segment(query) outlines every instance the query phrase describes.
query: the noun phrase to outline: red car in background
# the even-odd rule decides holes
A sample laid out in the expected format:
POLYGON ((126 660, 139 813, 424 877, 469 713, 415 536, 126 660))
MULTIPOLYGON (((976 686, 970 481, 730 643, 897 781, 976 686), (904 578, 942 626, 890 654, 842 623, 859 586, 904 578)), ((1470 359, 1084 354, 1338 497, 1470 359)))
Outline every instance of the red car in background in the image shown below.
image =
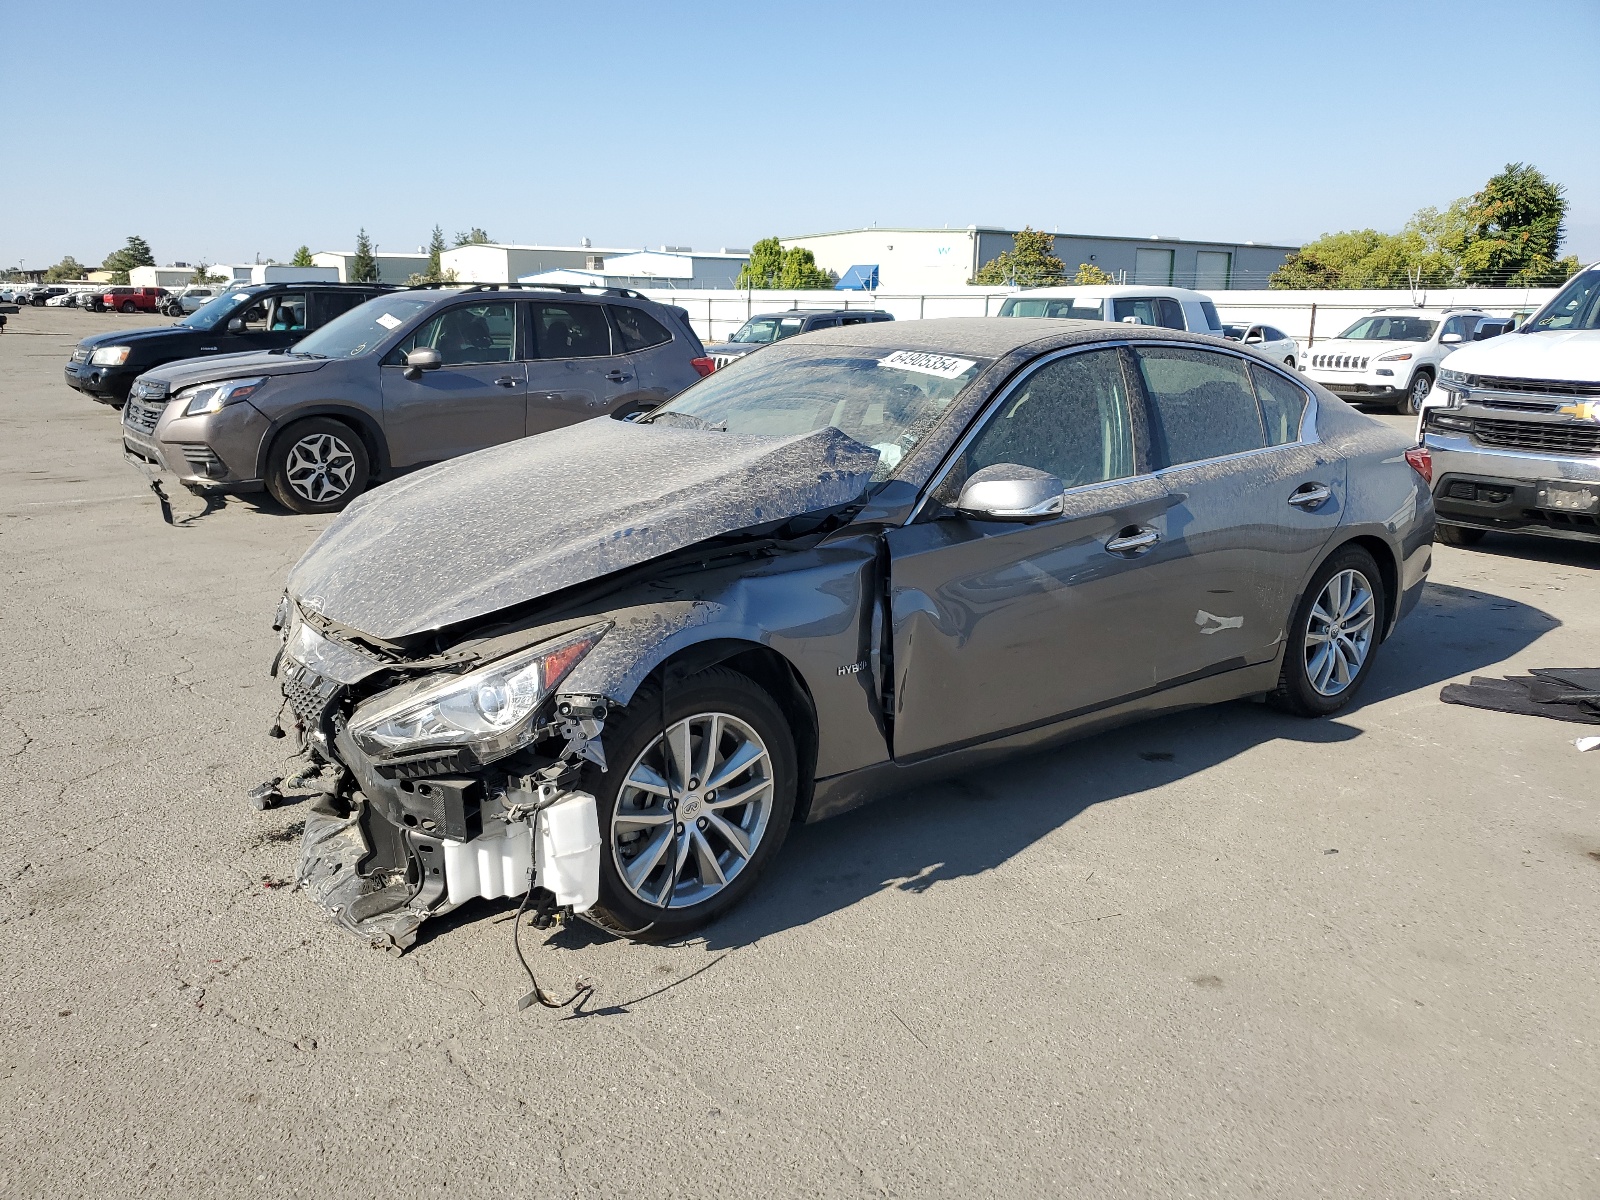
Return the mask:
POLYGON ((119 287, 108 288, 99 298, 102 308, 125 312, 158 312, 169 294, 168 289, 157 287, 119 287))

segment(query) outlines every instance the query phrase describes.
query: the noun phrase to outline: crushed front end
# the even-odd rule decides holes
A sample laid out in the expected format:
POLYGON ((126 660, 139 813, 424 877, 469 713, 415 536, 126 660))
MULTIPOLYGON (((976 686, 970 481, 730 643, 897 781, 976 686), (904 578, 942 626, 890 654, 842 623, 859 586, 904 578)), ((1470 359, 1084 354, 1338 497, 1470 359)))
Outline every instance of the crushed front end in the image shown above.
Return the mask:
POLYGON ((602 622, 480 640, 467 649, 430 653, 379 643, 319 618, 285 598, 277 621, 284 643, 274 668, 282 686, 288 731, 307 760, 302 775, 314 790, 303 837, 298 883, 336 922, 374 947, 403 953, 424 922, 472 899, 529 896, 531 909, 547 918, 587 910, 598 898, 599 836, 594 798, 578 786, 584 762, 604 764, 599 738, 607 710, 603 698, 554 696, 558 684, 607 631, 602 622))

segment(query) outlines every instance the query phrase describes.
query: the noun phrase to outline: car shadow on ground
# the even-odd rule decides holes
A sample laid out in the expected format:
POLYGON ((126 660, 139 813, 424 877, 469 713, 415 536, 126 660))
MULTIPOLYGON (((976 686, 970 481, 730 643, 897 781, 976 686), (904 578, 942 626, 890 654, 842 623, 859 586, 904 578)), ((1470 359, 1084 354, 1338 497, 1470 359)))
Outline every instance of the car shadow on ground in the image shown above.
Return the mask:
MULTIPOLYGON (((1334 719, 1310 720, 1289 716, 1261 704, 1244 701, 1162 717, 885 799, 815 825, 795 827, 763 882, 746 902, 699 934, 712 951, 744 946, 780 930, 804 926, 889 887, 916 894, 993 869, 1098 803, 1137 803, 1142 793, 1204 771, 1269 740, 1328 745, 1362 737, 1357 721, 1363 708, 1400 694, 1429 691, 1451 678, 1490 667, 1519 652, 1560 622, 1535 607, 1486 592, 1430 583, 1420 604, 1383 648, 1358 702, 1334 719)), ((572 947, 605 935, 575 926, 558 936, 572 947)))
POLYGON ((1464 551, 1470 554, 1485 554, 1500 558, 1513 558, 1600 571, 1600 541, 1588 542, 1571 539, 1486 532, 1482 540, 1464 551))

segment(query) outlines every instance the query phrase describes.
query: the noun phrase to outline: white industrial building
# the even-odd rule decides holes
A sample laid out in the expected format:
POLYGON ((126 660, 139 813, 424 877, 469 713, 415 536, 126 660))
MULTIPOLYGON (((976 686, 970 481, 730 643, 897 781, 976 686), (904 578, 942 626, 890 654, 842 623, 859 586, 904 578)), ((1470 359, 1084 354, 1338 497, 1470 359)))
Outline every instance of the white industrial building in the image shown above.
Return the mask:
POLYGON ((691 249, 662 247, 660 251, 642 251, 604 256, 599 270, 563 268, 520 276, 518 282, 577 283, 598 286, 667 289, 717 289, 732 288, 748 259, 748 251, 725 249, 715 252, 695 252, 691 249))
MULTIPOLYGON (((781 246, 811 249, 819 266, 840 276, 840 286, 902 293, 940 293, 964 288, 982 265, 1014 247, 1015 230, 970 226, 964 229, 902 228, 864 228, 780 238, 781 246)), ((1082 263, 1097 266, 1121 282, 1215 290, 1266 287, 1266 277, 1299 247, 1244 243, 1205 242, 1157 236, 1146 238, 1106 237, 1053 233, 1055 256, 1061 259, 1070 278, 1082 263)))
POLYGON ((605 257, 630 253, 628 249, 592 247, 586 244, 577 247, 561 246, 487 243, 463 245, 444 251, 441 257, 441 267, 456 274, 457 279, 465 283, 513 283, 528 275, 563 269, 593 272, 603 271, 605 257))
MULTIPOLYGON (((205 266, 208 277, 239 285, 285 282, 331 282, 340 278, 331 267, 293 267, 286 264, 216 264, 205 266)), ((169 266, 142 266, 129 269, 129 285, 137 287, 160 287, 176 291, 192 283, 198 265, 177 263, 169 266)))
MULTIPOLYGON (((378 265, 379 277, 377 282, 397 284, 403 284, 411 275, 424 273, 428 270, 429 258, 427 254, 405 254, 377 252, 372 255, 378 265)), ((319 251, 312 255, 312 262, 319 267, 329 267, 335 269, 337 281, 350 282, 350 268, 357 254, 353 251, 319 251)))

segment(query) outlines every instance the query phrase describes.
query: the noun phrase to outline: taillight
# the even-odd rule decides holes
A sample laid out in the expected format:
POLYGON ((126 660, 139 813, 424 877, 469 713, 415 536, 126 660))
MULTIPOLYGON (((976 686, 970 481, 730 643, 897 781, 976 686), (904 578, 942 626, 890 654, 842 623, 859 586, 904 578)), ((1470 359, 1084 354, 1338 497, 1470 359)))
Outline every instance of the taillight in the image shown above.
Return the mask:
POLYGON ((1433 469, 1430 452, 1426 447, 1418 446, 1405 451, 1404 456, 1406 460, 1425 482, 1431 485, 1433 474, 1433 469))
POLYGON ((714 360, 708 357, 698 357, 691 359, 691 364, 701 377, 705 377, 712 373, 715 369, 715 364, 714 360))

